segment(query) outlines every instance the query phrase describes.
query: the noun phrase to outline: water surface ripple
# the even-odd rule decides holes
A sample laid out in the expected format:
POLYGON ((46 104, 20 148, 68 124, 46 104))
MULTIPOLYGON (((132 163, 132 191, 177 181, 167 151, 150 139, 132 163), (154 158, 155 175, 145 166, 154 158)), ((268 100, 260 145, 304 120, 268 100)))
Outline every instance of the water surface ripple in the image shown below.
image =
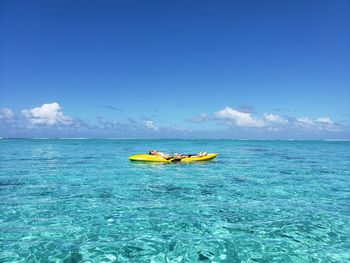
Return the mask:
POLYGON ((300 141, 240 141, 218 140, 0 140, 0 262, 350 262, 350 142, 300 141), (154 148, 170 152, 219 152, 219 157, 215 161, 198 164, 174 164, 160 165, 128 162, 127 155, 148 151, 154 148))

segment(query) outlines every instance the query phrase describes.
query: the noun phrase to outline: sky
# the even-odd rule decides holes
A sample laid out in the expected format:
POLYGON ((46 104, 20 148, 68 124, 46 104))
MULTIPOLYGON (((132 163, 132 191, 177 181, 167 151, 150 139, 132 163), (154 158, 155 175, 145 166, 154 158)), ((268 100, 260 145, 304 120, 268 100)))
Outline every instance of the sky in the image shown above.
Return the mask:
POLYGON ((51 137, 136 138, 200 138, 241 139, 350 139, 350 2, 346 0, 328 1, 252 1, 138 1, 134 0, 98 1, 76 1, 0 0, 0 137, 51 137))

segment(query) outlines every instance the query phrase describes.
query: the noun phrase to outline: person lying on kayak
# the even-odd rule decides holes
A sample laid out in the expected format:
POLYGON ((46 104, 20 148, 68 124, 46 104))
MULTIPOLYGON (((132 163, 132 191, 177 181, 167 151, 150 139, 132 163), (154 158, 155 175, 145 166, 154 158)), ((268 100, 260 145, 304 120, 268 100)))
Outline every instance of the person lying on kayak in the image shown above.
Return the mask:
POLYGON ((207 152, 201 152, 197 154, 183 154, 175 153, 173 157, 174 158, 180 159, 184 158, 195 157, 199 157, 206 156, 207 154, 207 152))
POLYGON ((188 158, 194 156, 192 157, 197 157, 206 156, 207 154, 207 152, 201 152, 197 154, 182 154, 176 153, 173 155, 168 154, 161 152, 156 151, 158 150, 152 150, 148 153, 151 155, 161 156, 162 157, 168 160, 173 158, 176 159, 188 158))
POLYGON ((173 158, 173 156, 169 154, 161 152, 159 152, 156 150, 152 150, 148 153, 151 155, 161 156, 162 157, 168 160, 169 159, 173 158))

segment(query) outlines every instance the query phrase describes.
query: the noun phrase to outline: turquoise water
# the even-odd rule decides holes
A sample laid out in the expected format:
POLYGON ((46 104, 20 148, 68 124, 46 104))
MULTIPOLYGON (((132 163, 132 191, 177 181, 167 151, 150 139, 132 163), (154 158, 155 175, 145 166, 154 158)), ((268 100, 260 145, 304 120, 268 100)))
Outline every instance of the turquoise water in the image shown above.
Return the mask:
POLYGON ((302 141, 253 141, 201 140, 0 140, 0 262, 191 262, 350 262, 350 142, 302 141), (154 148, 169 152, 181 152, 191 153, 203 150, 221 153, 214 161, 198 164, 149 164, 128 162, 127 155, 148 151, 154 148))

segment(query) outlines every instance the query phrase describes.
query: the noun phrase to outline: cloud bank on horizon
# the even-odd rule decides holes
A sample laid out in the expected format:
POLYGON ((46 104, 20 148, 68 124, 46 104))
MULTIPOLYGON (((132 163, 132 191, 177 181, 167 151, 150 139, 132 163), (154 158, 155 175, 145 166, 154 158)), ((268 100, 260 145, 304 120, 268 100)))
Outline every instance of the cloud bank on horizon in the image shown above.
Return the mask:
POLYGON ((347 124, 335 122, 325 115, 314 119, 304 116, 299 117, 283 116, 270 113, 264 113, 260 116, 247 111, 243 111, 227 106, 222 109, 212 113, 202 113, 186 121, 190 124, 190 128, 180 128, 182 123, 175 123, 171 126, 163 126, 157 125, 157 121, 149 118, 139 121, 132 119, 122 121, 114 119, 110 120, 100 116, 93 120, 83 120, 66 115, 59 103, 54 102, 28 109, 24 109, 17 113, 8 108, 0 108, 0 137, 89 137, 104 138, 108 137, 135 138, 204 138, 269 139, 325 139, 329 138, 344 139, 349 139, 349 128, 347 124), (212 123, 212 128, 203 131, 200 124, 212 123))
POLYGON ((225 107, 225 108, 211 115, 207 114, 201 114, 198 120, 199 122, 208 121, 214 121, 220 124, 233 128, 255 128, 266 129, 270 131, 276 131, 286 129, 297 129, 302 130, 306 129, 313 130, 320 130, 332 132, 338 132, 345 128, 342 124, 334 122, 328 117, 321 117, 316 119, 312 119, 308 117, 283 117, 269 113, 264 113, 262 117, 254 117, 251 113, 247 112, 242 112, 233 108, 229 107, 225 107))

